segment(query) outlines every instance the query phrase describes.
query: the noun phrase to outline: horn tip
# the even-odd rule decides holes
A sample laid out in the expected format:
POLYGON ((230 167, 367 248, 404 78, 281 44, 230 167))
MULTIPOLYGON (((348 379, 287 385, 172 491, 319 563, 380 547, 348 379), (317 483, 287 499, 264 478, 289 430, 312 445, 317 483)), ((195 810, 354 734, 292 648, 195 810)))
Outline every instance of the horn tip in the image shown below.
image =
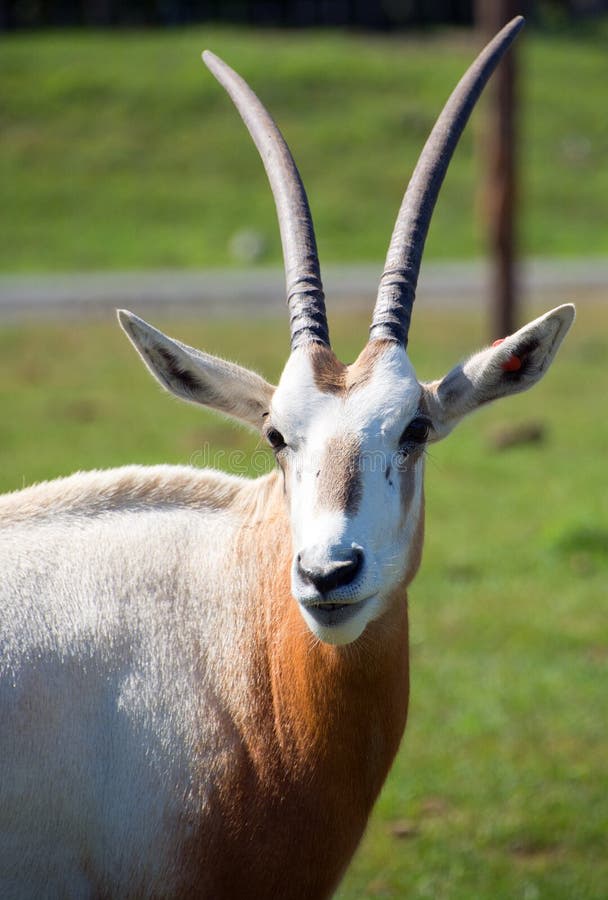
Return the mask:
POLYGON ((518 33, 526 24, 526 20, 524 16, 518 15, 513 18, 505 25, 504 30, 508 33, 514 35, 518 33))
POLYGON ((526 23, 525 17, 518 15, 505 24, 503 28, 498 32, 488 46, 496 46, 500 55, 509 47, 516 38, 526 23))
POLYGON ((201 55, 202 60, 209 70, 213 72, 223 65, 223 61, 214 53, 208 49, 205 49, 201 55))

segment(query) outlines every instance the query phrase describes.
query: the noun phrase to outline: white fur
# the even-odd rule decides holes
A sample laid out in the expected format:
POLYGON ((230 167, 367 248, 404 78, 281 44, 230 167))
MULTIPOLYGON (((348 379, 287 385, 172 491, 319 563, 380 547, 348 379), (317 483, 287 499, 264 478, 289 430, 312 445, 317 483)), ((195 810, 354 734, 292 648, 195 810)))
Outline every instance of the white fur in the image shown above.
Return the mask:
MULTIPOLYGON (((204 789, 221 779, 221 767, 235 739, 229 724, 247 693, 247 665, 235 665, 252 637, 242 631, 257 613, 247 609, 247 593, 225 579, 226 570, 238 571, 234 538, 245 521, 231 503, 224 509, 206 506, 205 495, 234 491, 236 479, 187 469, 130 469, 110 473, 92 473, 63 480, 64 492, 72 496, 72 506, 55 515, 47 509, 45 493, 54 491, 53 483, 23 492, 30 507, 30 520, 15 523, 12 511, 20 495, 8 495, 5 516, 0 502, 0 569, 3 575, 0 627, 0 897, 88 897, 89 878, 104 876, 114 897, 132 896, 141 884, 142 895, 170 895, 181 875, 174 867, 189 810, 194 821, 210 813, 204 789), (124 484, 123 506, 112 503, 91 515, 90 509, 111 478, 124 484), (170 476, 182 482, 182 493, 171 503, 160 504, 154 493, 163 482, 166 496, 171 492, 170 476), (208 779, 202 783, 193 766, 207 768, 208 779), (231 599, 236 589, 240 595, 238 618, 231 599), (204 741, 201 734, 200 709, 205 710, 204 741), (222 684, 222 708, 217 707, 217 690, 222 684)), ((254 485, 244 481, 241 489, 246 495, 254 485)), ((263 493, 269 479, 262 479, 257 486, 263 493)))

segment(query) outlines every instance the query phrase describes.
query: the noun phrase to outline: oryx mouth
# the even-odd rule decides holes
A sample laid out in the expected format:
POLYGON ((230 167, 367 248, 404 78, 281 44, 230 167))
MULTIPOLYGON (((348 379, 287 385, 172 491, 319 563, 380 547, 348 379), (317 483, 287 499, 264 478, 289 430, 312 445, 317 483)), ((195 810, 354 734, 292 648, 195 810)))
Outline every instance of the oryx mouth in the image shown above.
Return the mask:
POLYGON ((342 625, 359 613, 371 598, 369 596, 362 599, 347 601, 326 601, 322 599, 307 602, 302 604, 305 611, 320 625, 327 627, 342 625))

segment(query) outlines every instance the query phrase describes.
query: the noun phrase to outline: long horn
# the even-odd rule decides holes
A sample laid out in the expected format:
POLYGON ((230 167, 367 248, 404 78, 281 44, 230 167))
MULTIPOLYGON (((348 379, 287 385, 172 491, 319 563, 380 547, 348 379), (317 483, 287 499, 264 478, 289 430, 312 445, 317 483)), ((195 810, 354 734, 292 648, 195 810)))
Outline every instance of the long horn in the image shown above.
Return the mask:
POLYGON ((482 51, 460 81, 445 105, 425 145, 405 193, 392 236, 378 293, 370 330, 370 340, 387 339, 403 343, 406 347, 412 310, 423 251, 435 203, 453 153, 474 106, 492 72, 524 24, 524 17, 517 17, 504 27, 482 51))
POLYGON ((285 141, 272 118, 245 81, 215 54, 205 50, 203 60, 212 73, 229 94, 250 133, 263 161, 275 200, 281 236, 286 274, 287 298, 290 314, 291 350, 309 341, 329 345, 329 334, 316 243, 311 215, 305 191, 297 168, 285 141))

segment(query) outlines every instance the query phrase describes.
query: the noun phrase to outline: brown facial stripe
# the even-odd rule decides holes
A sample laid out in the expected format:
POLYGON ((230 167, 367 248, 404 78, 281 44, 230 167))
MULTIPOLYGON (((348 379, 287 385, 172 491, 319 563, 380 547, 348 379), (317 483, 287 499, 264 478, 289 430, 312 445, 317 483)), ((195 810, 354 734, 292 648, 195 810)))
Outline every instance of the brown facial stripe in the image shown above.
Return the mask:
POLYGON ((400 473, 401 516, 403 526, 408 517, 411 515, 416 486, 416 470, 417 464, 420 454, 416 453, 403 468, 400 473))
POLYGON ((371 378, 375 363, 393 342, 388 340, 376 340, 367 344, 356 361, 348 367, 338 360, 331 349, 323 345, 317 344, 312 344, 309 351, 316 386, 322 393, 343 394, 353 391, 367 383, 371 378))
POLYGON ((421 501, 418 521, 410 543, 408 563, 404 578, 405 585, 409 585, 418 571, 422 558, 424 538, 425 515, 424 492, 421 501))
POLYGON ((360 455, 360 439, 353 434, 330 438, 326 446, 318 476, 318 494, 317 505, 323 509, 341 510, 352 515, 357 513, 362 494, 361 475, 359 463, 360 455))

